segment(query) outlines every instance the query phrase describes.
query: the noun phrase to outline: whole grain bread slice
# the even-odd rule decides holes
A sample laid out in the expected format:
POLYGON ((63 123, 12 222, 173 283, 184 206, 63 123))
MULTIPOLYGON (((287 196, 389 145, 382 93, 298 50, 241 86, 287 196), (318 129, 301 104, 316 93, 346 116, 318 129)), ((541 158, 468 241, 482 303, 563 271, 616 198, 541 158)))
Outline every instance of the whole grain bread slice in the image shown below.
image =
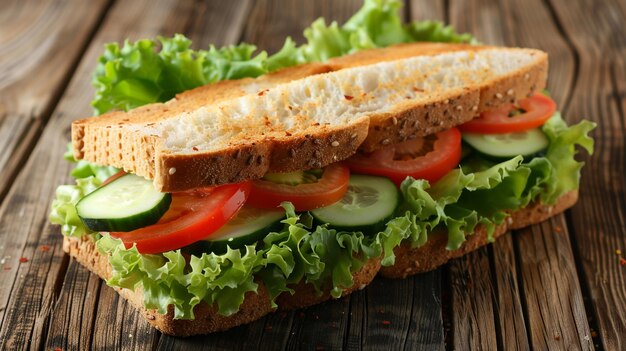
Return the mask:
POLYGON ((371 151, 389 144, 435 133, 470 120, 486 109, 524 97, 544 87, 547 74, 547 55, 539 50, 443 44, 409 44, 390 48, 363 52, 329 61, 288 68, 259 78, 222 82, 193 90, 163 104, 151 104, 129 112, 114 112, 100 117, 75 121, 72 126, 72 139, 76 158, 104 165, 111 165, 153 180, 156 188, 162 191, 176 191, 259 178, 268 172, 283 172, 321 167, 349 157, 359 149, 371 151))
MULTIPOLYGON (((166 334, 177 336, 187 336, 205 334, 229 329, 236 326, 254 321, 273 311, 268 294, 262 282, 258 282, 259 286, 258 291, 247 293, 239 311, 228 317, 220 315, 206 303, 200 303, 194 310, 195 320, 174 319, 173 307, 164 315, 144 307, 142 290, 114 289, 141 313, 151 325, 166 334)), ((488 243, 486 231, 479 227, 467 240, 460 249, 452 251, 446 250, 447 237, 445 232, 432 233, 424 247, 412 248, 409 242, 404 242, 394 250, 396 257, 395 265, 390 267, 380 267, 380 259, 370 259, 360 269, 353 273, 353 285, 344 290, 342 297, 368 285, 378 273, 383 277, 394 278, 404 278, 411 275, 436 269, 451 259, 462 256, 483 246, 488 243)), ((513 212, 506 222, 496 228, 494 238, 499 238, 510 229, 517 229, 543 221, 559 213, 572 206, 578 198, 578 191, 572 191, 560 197, 553 206, 537 203, 532 204, 526 208, 513 212)), ((106 256, 99 253, 93 240, 88 237, 78 238, 64 237, 63 249, 89 270, 106 280, 111 276, 111 267, 106 256)), ((299 283, 292 287, 295 291, 294 295, 286 293, 280 295, 276 300, 280 310, 303 308, 331 299, 328 289, 318 294, 311 284, 299 283)))

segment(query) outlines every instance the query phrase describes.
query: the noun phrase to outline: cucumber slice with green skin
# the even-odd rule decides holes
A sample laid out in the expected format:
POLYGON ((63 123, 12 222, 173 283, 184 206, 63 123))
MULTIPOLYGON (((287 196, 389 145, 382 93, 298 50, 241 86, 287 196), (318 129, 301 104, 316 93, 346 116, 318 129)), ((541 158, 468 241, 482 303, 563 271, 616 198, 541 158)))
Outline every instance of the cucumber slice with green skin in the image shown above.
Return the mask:
POLYGON ((162 193, 155 190, 152 182, 144 178, 131 174, 127 174, 97 189, 80 200, 76 205, 77 214, 85 225, 92 231, 103 232, 126 232, 145 227, 156 223, 169 208, 172 196, 168 193, 162 193))
POLYGON ((261 240, 269 233, 280 230, 283 225, 281 221, 285 216, 284 210, 272 210, 260 209, 249 206, 244 206, 233 218, 217 231, 205 239, 195 243, 186 247, 185 251, 190 253, 197 254, 208 252, 223 253, 227 251, 227 245, 232 249, 236 249, 253 244, 261 240))
POLYGON ((489 134, 463 133, 462 137, 465 142, 481 154, 490 158, 501 159, 509 159, 516 156, 521 155, 528 158, 541 152, 547 148, 549 144, 549 140, 539 127, 521 132, 517 132, 504 134, 489 134))
POLYGON ((333 229, 349 231, 360 231, 367 234, 374 233, 384 229, 387 221, 393 217, 400 200, 400 194, 395 184, 389 178, 364 175, 351 175, 347 192, 341 200, 331 205, 310 211, 318 223, 326 223, 333 229))

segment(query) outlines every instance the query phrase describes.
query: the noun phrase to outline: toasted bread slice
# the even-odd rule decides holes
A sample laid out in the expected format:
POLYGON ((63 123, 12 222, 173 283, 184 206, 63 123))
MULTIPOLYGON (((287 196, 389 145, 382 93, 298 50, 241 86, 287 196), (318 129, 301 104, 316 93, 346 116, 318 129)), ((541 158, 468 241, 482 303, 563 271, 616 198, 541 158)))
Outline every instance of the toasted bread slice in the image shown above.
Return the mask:
MULTIPOLYGON (((226 317, 218 314, 214 308, 202 303, 194 309, 195 320, 174 319, 173 308, 166 314, 160 314, 153 310, 149 310, 144 307, 142 292, 125 289, 116 289, 118 293, 138 309, 151 325, 166 334, 177 336, 187 336, 203 334, 226 330, 236 326, 254 321, 273 311, 271 307, 270 300, 262 282, 260 282, 257 293, 251 292, 247 293, 239 311, 234 315, 226 317)), ((468 236, 467 240, 460 249, 452 251, 446 250, 447 235, 443 231, 431 234, 426 244, 418 248, 411 248, 410 243, 403 243, 394 250, 396 257, 395 266, 381 268, 379 259, 371 259, 359 270, 353 274, 354 285, 343 292, 343 297, 359 289, 362 289, 373 280, 377 273, 389 278, 403 278, 411 275, 436 269, 451 259, 464 255, 488 243, 485 228, 478 228, 474 234, 468 236)), ((546 220, 572 206, 577 201, 578 191, 572 191, 560 197, 555 204, 549 206, 539 203, 532 204, 526 208, 512 213, 508 220, 497 228, 494 235, 496 239, 511 229, 517 229, 546 220)), ((102 255, 97 251, 94 241, 86 237, 81 239, 64 237, 63 249, 84 266, 105 280, 111 276, 111 267, 106 256, 102 255)), ((280 310, 286 310, 306 307, 331 299, 328 290, 318 296, 311 284, 299 283, 292 287, 296 291, 293 295, 285 293, 276 298, 280 310)))
POLYGON ((115 112, 100 117, 75 121, 71 127, 75 157, 99 164, 111 165, 153 180, 156 188, 162 191, 176 191, 259 178, 268 172, 283 172, 322 167, 353 155, 359 148, 370 151, 389 144, 435 133, 470 120, 483 110, 524 97, 544 87, 547 74, 547 55, 539 50, 438 44, 415 44, 364 52, 332 60, 325 64, 312 64, 290 68, 256 79, 223 82, 196 89, 164 104, 148 105, 127 113, 115 112))

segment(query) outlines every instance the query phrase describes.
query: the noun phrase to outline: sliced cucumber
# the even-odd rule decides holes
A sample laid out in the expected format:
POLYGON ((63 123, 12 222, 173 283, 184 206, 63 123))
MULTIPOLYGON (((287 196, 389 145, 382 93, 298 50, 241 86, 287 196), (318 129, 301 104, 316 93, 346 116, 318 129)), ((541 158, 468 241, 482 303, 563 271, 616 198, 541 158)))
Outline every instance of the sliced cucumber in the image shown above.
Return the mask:
POLYGON ((244 206, 237 214, 237 215, 217 231, 205 239, 197 242, 187 247, 185 250, 191 253, 200 254, 204 252, 211 252, 222 253, 227 251, 227 246, 236 249, 248 245, 253 244, 263 239, 268 233, 279 230, 283 227, 280 221, 284 218, 285 214, 283 210, 272 210, 260 209, 248 206, 244 206))
POLYGON ((100 232, 105 231, 130 231, 156 223, 169 208, 171 201, 171 194, 156 191, 151 181, 135 175, 127 174, 92 192, 79 201, 76 206, 77 214, 89 229, 100 232))
POLYGON ((540 128, 536 128, 521 132, 517 132, 504 134, 489 134, 463 133, 462 137, 465 142, 481 154, 488 157, 500 159, 509 158, 520 155, 527 157, 532 156, 546 149, 550 142, 540 128))
POLYGON ((311 211, 315 219, 321 223, 327 223, 330 227, 338 230, 359 231, 369 234, 383 229, 387 221, 392 218, 400 200, 399 192, 395 184, 389 179, 382 177, 359 175, 351 175, 347 192, 341 200, 331 205, 311 211))

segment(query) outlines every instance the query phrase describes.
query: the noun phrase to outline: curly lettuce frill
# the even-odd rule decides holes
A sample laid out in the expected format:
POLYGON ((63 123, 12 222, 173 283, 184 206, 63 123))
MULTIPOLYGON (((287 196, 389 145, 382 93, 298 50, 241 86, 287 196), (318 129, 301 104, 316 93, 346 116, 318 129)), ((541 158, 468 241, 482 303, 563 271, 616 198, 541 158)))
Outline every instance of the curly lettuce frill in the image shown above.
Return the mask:
POLYGON ((145 39, 134 42, 126 41, 122 47, 116 43, 106 44, 104 53, 99 59, 92 83, 96 90, 96 95, 92 103, 97 115, 112 110, 127 110, 150 103, 167 101, 179 93, 199 86, 223 80, 258 76, 282 68, 314 61, 321 61, 363 49, 387 46, 400 43, 418 41, 457 42, 474 42, 470 34, 457 34, 453 28, 436 21, 421 21, 403 24, 398 13, 401 3, 397 0, 365 0, 362 8, 342 26, 333 21, 329 26, 321 17, 303 31, 307 42, 298 47, 291 38, 287 38, 282 49, 270 56, 264 50, 256 53, 256 46, 245 43, 221 48, 211 47, 207 50, 191 50, 191 41, 179 33, 170 38, 158 37, 158 41, 145 39))
POLYGON ((106 282, 111 286, 134 290, 140 287, 143 291, 145 308, 155 309, 162 314, 167 314, 169 305, 174 306, 174 318, 179 319, 194 319, 193 308, 202 301, 206 301, 209 305, 216 305, 220 314, 229 315, 236 313, 243 302, 245 293, 249 291, 257 291, 258 284, 254 280, 254 274, 266 263, 261 252, 257 252, 253 246, 248 246, 242 251, 229 249, 223 254, 204 253, 201 257, 190 256, 188 263, 180 250, 171 251, 156 255, 140 254, 135 247, 126 250, 121 241, 112 238, 106 234, 96 242, 99 252, 110 255, 109 259, 112 269, 112 277, 106 282))
POLYGON ((108 255, 113 274, 107 283, 111 286, 132 289, 142 288, 144 295, 145 306, 165 314, 169 305, 173 305, 175 318, 194 319, 193 308, 202 301, 217 307, 219 314, 230 315, 237 312, 244 299, 245 293, 258 290, 258 280, 264 283, 272 301, 282 292, 294 292, 288 286, 303 281, 313 285, 319 293, 329 290, 332 296, 339 297, 344 289, 353 286, 352 273, 360 269, 367 260, 380 257, 383 252, 385 257, 393 256, 392 248, 407 236, 407 224, 402 218, 391 221, 386 230, 371 237, 359 233, 340 232, 320 226, 311 231, 311 218, 307 213, 298 215, 290 203, 283 203, 286 213, 283 231, 271 233, 258 246, 250 245, 241 250, 228 249, 225 254, 205 253, 199 257, 192 255, 185 259, 185 255, 181 250, 171 251, 156 255, 140 254, 135 247, 126 250, 121 241, 105 235, 96 242, 101 253, 108 255))

